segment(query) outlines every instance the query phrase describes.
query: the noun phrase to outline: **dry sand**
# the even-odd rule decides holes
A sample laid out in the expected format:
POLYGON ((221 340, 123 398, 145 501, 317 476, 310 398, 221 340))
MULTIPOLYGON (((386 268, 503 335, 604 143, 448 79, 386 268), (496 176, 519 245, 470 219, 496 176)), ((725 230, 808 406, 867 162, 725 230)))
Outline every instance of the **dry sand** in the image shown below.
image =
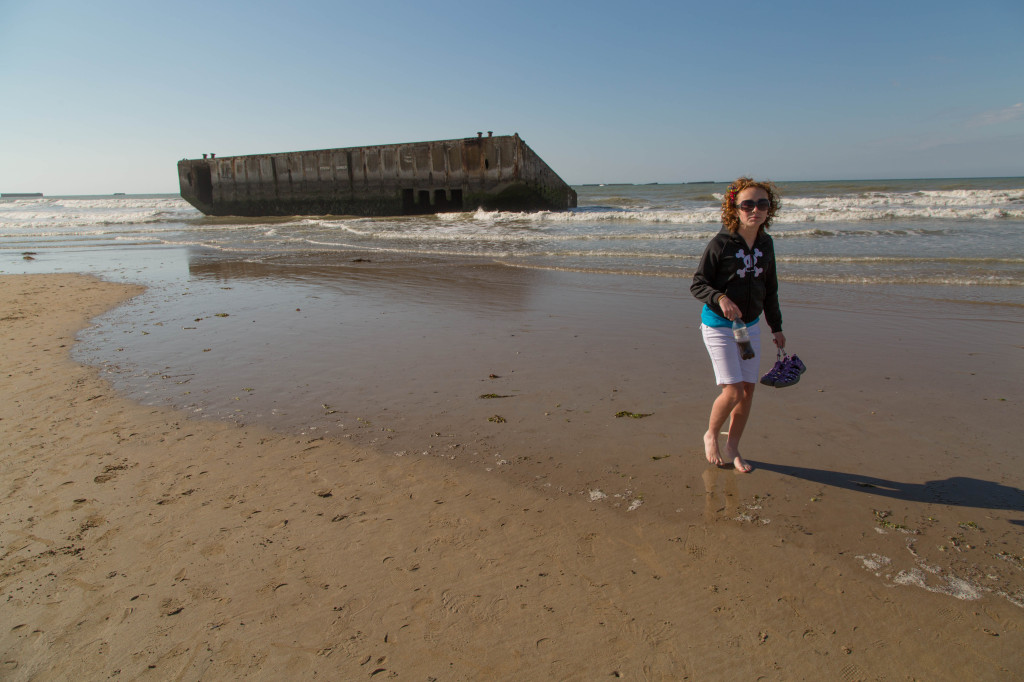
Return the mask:
MULTIPOLYGON (((927 414, 880 409, 872 426, 847 424, 848 405, 805 394, 799 415, 815 426, 798 431, 762 422, 760 438, 791 439, 794 457, 786 463, 761 462, 750 476, 704 466, 698 453, 643 462, 663 469, 647 497, 616 500, 595 489, 562 494, 432 457, 390 457, 345 440, 281 435, 259 427, 193 420, 169 408, 140 406, 116 395, 94 369, 72 363, 68 354, 76 333, 96 315, 140 291, 78 275, 0 276, 0 441, 4 450, 0 475, 0 675, 4 680, 83 679, 231 680, 236 679, 588 680, 827 679, 1011 680, 1024 674, 1024 572, 1020 475, 1007 445, 1020 428, 969 403, 956 417, 986 427, 977 433, 950 418, 926 427, 927 414), (937 477, 927 464, 930 450, 960 464, 937 477), (812 464, 801 456, 825 445, 834 456, 812 464), (969 444, 1001 453, 995 462, 962 450, 969 444), (864 443, 891 443, 886 452, 865 452, 864 443), (888 460, 905 463, 868 477, 888 460), (1006 433, 987 431, 1002 420, 1006 433), (913 424, 914 438, 897 438, 913 424)), ((905 399, 897 393, 877 399, 887 409, 905 399)))

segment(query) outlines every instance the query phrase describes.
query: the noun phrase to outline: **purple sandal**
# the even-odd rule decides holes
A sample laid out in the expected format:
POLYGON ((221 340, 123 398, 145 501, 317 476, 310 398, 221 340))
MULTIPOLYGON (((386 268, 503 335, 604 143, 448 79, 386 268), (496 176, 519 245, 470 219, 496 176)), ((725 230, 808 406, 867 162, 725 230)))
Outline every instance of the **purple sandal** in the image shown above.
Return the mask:
POLYGON ((803 374, 807 369, 804 363, 795 355, 796 354, 789 356, 790 363, 797 369, 800 374, 803 374))
POLYGON ((775 386, 780 374, 784 367, 782 350, 780 348, 777 352, 777 360, 772 369, 770 370, 761 377, 760 382, 761 383, 767 386, 775 386))
POLYGON ((791 356, 787 354, 780 348, 777 352, 777 361, 771 370, 761 377, 760 383, 778 388, 791 386, 799 382, 801 374, 807 370, 806 365, 795 355, 791 356))
POLYGON ((781 369, 776 378, 774 385, 777 388, 787 387, 798 383, 800 379, 800 373, 787 356, 783 360, 781 369))

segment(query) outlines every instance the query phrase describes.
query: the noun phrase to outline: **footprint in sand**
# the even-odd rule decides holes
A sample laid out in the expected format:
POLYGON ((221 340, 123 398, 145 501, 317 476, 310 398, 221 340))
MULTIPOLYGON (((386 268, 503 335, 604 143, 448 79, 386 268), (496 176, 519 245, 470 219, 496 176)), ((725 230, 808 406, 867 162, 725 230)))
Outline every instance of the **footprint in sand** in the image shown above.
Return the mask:
POLYGON ((858 682, 869 679, 867 673, 858 665, 852 663, 846 665, 841 668, 840 673, 842 679, 848 682, 858 682))
POLYGON ((964 620, 963 614, 956 610, 947 607, 939 608, 939 614, 945 619, 958 624, 964 620))
POLYGON ((595 559, 594 546, 594 541, 597 536, 597 533, 589 533, 577 539, 577 555, 582 558, 587 559, 595 559))
POLYGON ((115 465, 106 465, 103 470, 103 472, 93 478, 94 482, 101 484, 109 481, 116 477, 117 472, 125 470, 129 468, 127 464, 122 464, 115 465))

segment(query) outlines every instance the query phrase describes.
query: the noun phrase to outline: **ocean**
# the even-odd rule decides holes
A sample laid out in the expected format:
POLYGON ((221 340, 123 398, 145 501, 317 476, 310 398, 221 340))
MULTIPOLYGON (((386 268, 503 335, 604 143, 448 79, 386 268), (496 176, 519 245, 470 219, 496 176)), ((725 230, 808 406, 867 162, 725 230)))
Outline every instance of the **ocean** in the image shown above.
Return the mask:
MULTIPOLYGON (((44 251, 86 261, 95 260, 95 250, 183 247, 251 262, 329 267, 357 256, 388 260, 450 259, 482 261, 518 268, 688 279, 707 241, 719 229, 719 204, 726 184, 712 182, 681 184, 614 184, 577 186, 579 208, 566 212, 517 213, 484 211, 390 218, 304 217, 258 219, 206 217, 175 195, 73 196, 0 200, 0 253, 16 256, 23 251, 44 251)), ((772 228, 782 281, 914 288, 921 295, 976 303, 1024 305, 1024 178, 980 178, 972 179, 779 182, 783 207, 772 228)), ((7 265, 4 272, 23 271, 20 267, 7 265)))

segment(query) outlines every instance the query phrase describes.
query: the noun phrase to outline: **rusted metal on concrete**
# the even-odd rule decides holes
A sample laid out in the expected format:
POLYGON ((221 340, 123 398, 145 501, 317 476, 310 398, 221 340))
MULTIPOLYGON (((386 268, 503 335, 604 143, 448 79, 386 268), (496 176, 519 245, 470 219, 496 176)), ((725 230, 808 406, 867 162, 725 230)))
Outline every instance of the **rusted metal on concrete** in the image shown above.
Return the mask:
POLYGON ((562 210, 577 207, 577 194, 517 135, 493 136, 490 132, 473 138, 244 156, 220 157, 204 154, 202 159, 185 159, 177 163, 181 196, 205 214, 247 216, 332 215, 389 216, 484 209, 517 211, 562 210))

